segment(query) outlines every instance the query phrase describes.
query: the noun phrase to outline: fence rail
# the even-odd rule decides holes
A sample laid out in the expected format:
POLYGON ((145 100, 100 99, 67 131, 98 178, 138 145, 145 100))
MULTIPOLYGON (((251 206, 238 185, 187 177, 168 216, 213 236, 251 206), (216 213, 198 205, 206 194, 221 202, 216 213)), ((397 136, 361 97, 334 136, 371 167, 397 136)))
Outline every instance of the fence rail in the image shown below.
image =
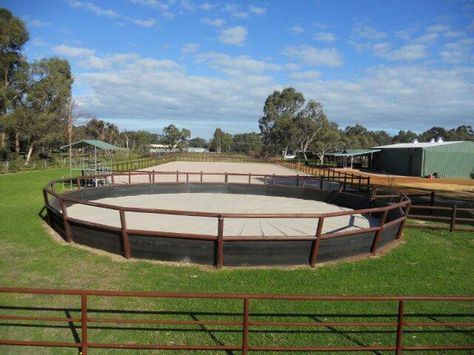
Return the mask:
POLYGON ((333 168, 311 166, 299 163, 300 162, 292 162, 279 160, 275 160, 274 163, 293 170, 302 171, 303 173, 315 176, 319 176, 322 178, 340 182, 345 185, 347 184, 356 185, 360 187, 364 187, 365 191, 370 192, 370 176, 366 176, 340 171, 333 168))
MULTIPOLYGON (((292 351, 309 352, 328 352, 393 351, 397 354, 407 351, 474 350, 474 343, 463 344, 405 345, 404 334, 410 328, 446 328, 446 333, 459 332, 472 332, 474 327, 473 315, 462 315, 462 321, 454 321, 450 319, 461 316, 457 313, 442 313, 451 320, 443 321, 433 318, 432 311, 425 314, 431 321, 408 321, 414 315, 406 311, 406 304, 411 303, 424 303, 428 305, 439 302, 460 303, 473 304, 474 296, 353 296, 250 294, 151 292, 61 289, 17 288, 0 287, 0 294, 64 296, 78 296, 80 317, 58 317, 30 316, 11 314, 0 314, 0 319, 5 323, 11 321, 48 322, 64 322, 75 327, 74 323, 80 323, 81 333, 77 340, 72 342, 63 341, 23 340, 0 338, 0 345, 76 348, 86 355, 89 349, 133 349, 176 350, 187 351, 194 350, 217 351, 221 350, 240 351, 245 355, 252 351, 267 351, 288 352, 292 351), (207 320, 159 319, 155 317, 151 319, 99 318, 89 316, 98 310, 89 306, 90 297, 121 298, 128 297, 162 299, 193 299, 202 301, 215 300, 226 301, 233 300, 242 301, 239 320, 207 320), (202 330, 205 325, 240 327, 241 341, 237 344, 226 344, 221 342, 217 345, 179 344, 107 343, 90 341, 89 335, 91 324, 141 324, 198 326, 202 330), (274 301, 293 302, 297 301, 312 302, 393 303, 393 321, 373 321, 369 320, 353 322, 316 320, 311 322, 291 321, 259 321, 257 312, 252 312, 251 306, 266 301, 274 301), (346 327, 367 329, 380 328, 387 329, 395 335, 395 343, 382 345, 380 341, 375 341, 376 345, 359 343, 355 346, 321 345, 313 344, 302 346, 286 346, 259 344, 251 341, 250 335, 256 330, 271 333, 275 331, 270 327, 281 329, 322 327, 337 333, 346 327)), ((361 317, 371 318, 372 314, 362 313, 361 317)), ((37 310, 37 308, 26 307, 30 310, 37 310)), ((288 317, 288 312, 281 316, 288 317)), ((418 318, 424 315, 416 314, 418 318)), ((15 309, 22 309, 21 305, 15 309)), ((208 333, 213 331, 204 329, 208 333)), ((276 318, 279 313, 274 313, 276 318)))
MULTIPOLYGON (((406 225, 407 227, 436 229, 454 231, 463 231, 474 232, 474 216, 474 207, 460 207, 456 204, 450 204, 436 205, 436 194, 434 190, 426 193, 420 193, 406 194, 412 201, 410 212, 407 218, 414 220, 431 221, 436 223, 423 224, 411 223, 406 225), (418 198, 425 197, 429 198, 429 204, 421 204, 414 202, 413 198, 418 198)), ((387 199, 398 198, 399 194, 380 194, 376 192, 378 191, 375 187, 373 190, 373 199, 387 199)))

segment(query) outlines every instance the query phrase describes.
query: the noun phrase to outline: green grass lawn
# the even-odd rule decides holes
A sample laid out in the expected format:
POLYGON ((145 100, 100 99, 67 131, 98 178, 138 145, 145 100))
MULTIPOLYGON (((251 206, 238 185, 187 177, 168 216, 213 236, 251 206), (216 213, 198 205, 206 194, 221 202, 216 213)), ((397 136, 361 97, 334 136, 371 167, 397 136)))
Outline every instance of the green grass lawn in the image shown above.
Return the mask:
MULTIPOLYGON (((405 231, 405 242, 384 256, 353 262, 347 262, 315 268, 279 269, 254 269, 250 268, 214 270, 190 266, 179 267, 141 261, 118 261, 104 255, 97 255, 80 248, 55 241, 44 227, 44 223, 38 215, 43 205, 41 189, 47 181, 68 174, 66 169, 48 170, 5 175, 0 175, 0 285, 10 287, 67 288, 125 290, 150 290, 159 291, 347 295, 474 295, 474 280, 472 269, 474 262, 474 246, 472 233, 467 233, 409 229, 405 231)), ((241 338, 240 327, 127 325, 96 324, 89 332, 90 341, 105 342, 130 342, 176 344, 239 344, 241 338)), ((254 301, 249 309, 253 320, 358 321, 364 313, 376 321, 396 321, 396 303, 347 303, 254 301)), ((90 317, 102 317, 204 319, 241 319, 242 306, 241 301, 128 299, 90 298, 90 309, 106 308, 112 310, 144 310, 156 312, 151 314, 111 314, 91 311, 90 317)), ((312 328, 296 333, 279 333, 287 328, 260 328, 253 328, 249 338, 252 345, 327 345, 356 346, 394 343, 395 335, 386 328, 312 328)), ((41 315, 65 316, 67 312, 76 317, 80 303, 78 297, 20 296, 0 294, 0 314, 33 314, 25 309, 11 309, 6 306, 28 306, 43 307, 41 315)), ((75 329, 70 324, 50 323, 48 328, 27 326, 28 322, 10 322, 0 323, 0 339, 49 340, 74 342, 75 329)), ((450 319, 441 314, 453 311, 461 315, 454 320, 468 319, 473 313, 472 304, 422 304, 408 303, 406 308, 410 320, 436 321, 450 319), (428 317, 416 316, 421 311, 433 313, 428 317)), ((438 332, 454 329, 412 328, 404 336, 404 344, 473 344, 473 333, 438 332)), ((0 346, 0 353, 32 353, 32 348, 9 348, 0 346)), ((55 349, 53 353, 77 353, 76 349, 55 349)), ((51 349, 34 349, 34 353, 52 353, 51 349)), ((115 351, 94 351, 90 353, 115 353, 115 351)))

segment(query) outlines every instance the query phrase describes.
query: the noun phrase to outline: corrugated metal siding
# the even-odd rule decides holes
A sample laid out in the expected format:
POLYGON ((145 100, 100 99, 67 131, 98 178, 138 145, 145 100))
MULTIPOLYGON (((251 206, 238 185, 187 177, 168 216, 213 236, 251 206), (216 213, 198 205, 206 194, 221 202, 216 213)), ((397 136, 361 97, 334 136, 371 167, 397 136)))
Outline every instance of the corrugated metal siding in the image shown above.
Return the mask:
POLYGON ((474 142, 463 142, 461 143, 453 144, 436 147, 424 148, 425 153, 423 171, 423 175, 428 175, 437 172, 443 177, 469 177, 474 178, 474 142))
POLYGON ((374 166, 375 170, 382 171, 397 175, 404 175, 421 176, 422 170, 422 156, 423 152, 421 148, 382 149, 382 152, 374 154, 374 166))

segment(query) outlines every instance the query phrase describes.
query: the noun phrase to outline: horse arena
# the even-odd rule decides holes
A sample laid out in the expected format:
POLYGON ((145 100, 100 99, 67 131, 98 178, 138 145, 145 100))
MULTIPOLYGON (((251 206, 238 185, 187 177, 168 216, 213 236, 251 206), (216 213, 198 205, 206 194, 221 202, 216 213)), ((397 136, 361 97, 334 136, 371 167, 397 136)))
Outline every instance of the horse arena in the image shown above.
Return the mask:
POLYGON ((65 240, 132 258, 221 266, 237 266, 314 265, 318 262, 368 255, 400 238, 409 202, 405 197, 392 204, 371 200, 360 184, 348 183, 335 179, 298 174, 293 170, 275 164, 247 163, 172 162, 138 171, 105 175, 96 178, 101 183, 87 187, 83 178, 77 178, 73 189, 59 194, 55 187, 61 180, 51 182, 43 189, 49 223, 65 240))

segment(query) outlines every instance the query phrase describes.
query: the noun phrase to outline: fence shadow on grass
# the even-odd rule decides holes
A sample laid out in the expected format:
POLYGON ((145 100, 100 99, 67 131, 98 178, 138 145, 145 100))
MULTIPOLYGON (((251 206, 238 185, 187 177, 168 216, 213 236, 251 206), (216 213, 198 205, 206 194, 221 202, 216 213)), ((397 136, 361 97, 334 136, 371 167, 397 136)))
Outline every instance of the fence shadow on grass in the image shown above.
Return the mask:
MULTIPOLYGON (((214 345, 219 346, 229 345, 224 342, 219 335, 230 334, 242 334, 242 312, 232 312, 202 311, 198 312, 178 311, 169 311, 106 309, 88 308, 88 318, 95 320, 88 323, 88 330, 137 332, 137 338, 139 332, 152 332, 161 331, 181 333, 199 333, 214 345), (160 320, 189 320, 199 322, 211 320, 234 321, 238 324, 230 325, 188 324, 184 326, 180 324, 145 324, 138 326, 134 324, 101 324, 94 315, 101 315, 158 316, 165 317, 160 320)), ((290 327, 285 328, 269 325, 261 329, 254 325, 250 326, 249 333, 254 335, 261 334, 317 335, 330 336, 352 346, 367 347, 372 345, 374 334, 385 335, 395 334, 396 330, 393 326, 381 326, 376 329, 354 329, 350 326, 322 325, 317 327, 309 326, 305 329, 290 327), (369 336, 372 340, 364 340, 359 336, 369 336)), ((81 308, 17 306, 0 305, 0 317, 8 311, 18 314, 36 316, 51 316, 51 312, 65 314, 64 321, 56 321, 52 324, 41 320, 34 323, 30 321, 23 322, 19 319, 4 319, 0 323, 0 327, 8 327, 22 329, 69 329, 73 342, 79 344, 81 341, 79 333, 81 329, 80 314, 81 308)), ((253 322, 261 318, 290 318, 289 323, 305 318, 318 323, 335 323, 345 318, 362 319, 385 319, 396 320, 398 313, 317 313, 307 312, 285 313, 253 312, 249 314, 253 322)), ((407 321, 419 319, 429 319, 435 322, 443 322, 443 318, 465 318, 472 317, 471 313, 412 313, 404 315, 407 321)), ((472 330, 462 331, 453 327, 448 326, 444 329, 421 329, 405 330, 405 334, 458 333, 474 332, 472 330)), ((150 318, 123 318, 118 319, 146 320, 150 318)), ((224 350, 227 355, 236 354, 230 350, 224 350)), ((373 354, 382 354, 378 351, 372 351, 373 354)), ((81 350, 79 345, 77 351, 81 350)))

